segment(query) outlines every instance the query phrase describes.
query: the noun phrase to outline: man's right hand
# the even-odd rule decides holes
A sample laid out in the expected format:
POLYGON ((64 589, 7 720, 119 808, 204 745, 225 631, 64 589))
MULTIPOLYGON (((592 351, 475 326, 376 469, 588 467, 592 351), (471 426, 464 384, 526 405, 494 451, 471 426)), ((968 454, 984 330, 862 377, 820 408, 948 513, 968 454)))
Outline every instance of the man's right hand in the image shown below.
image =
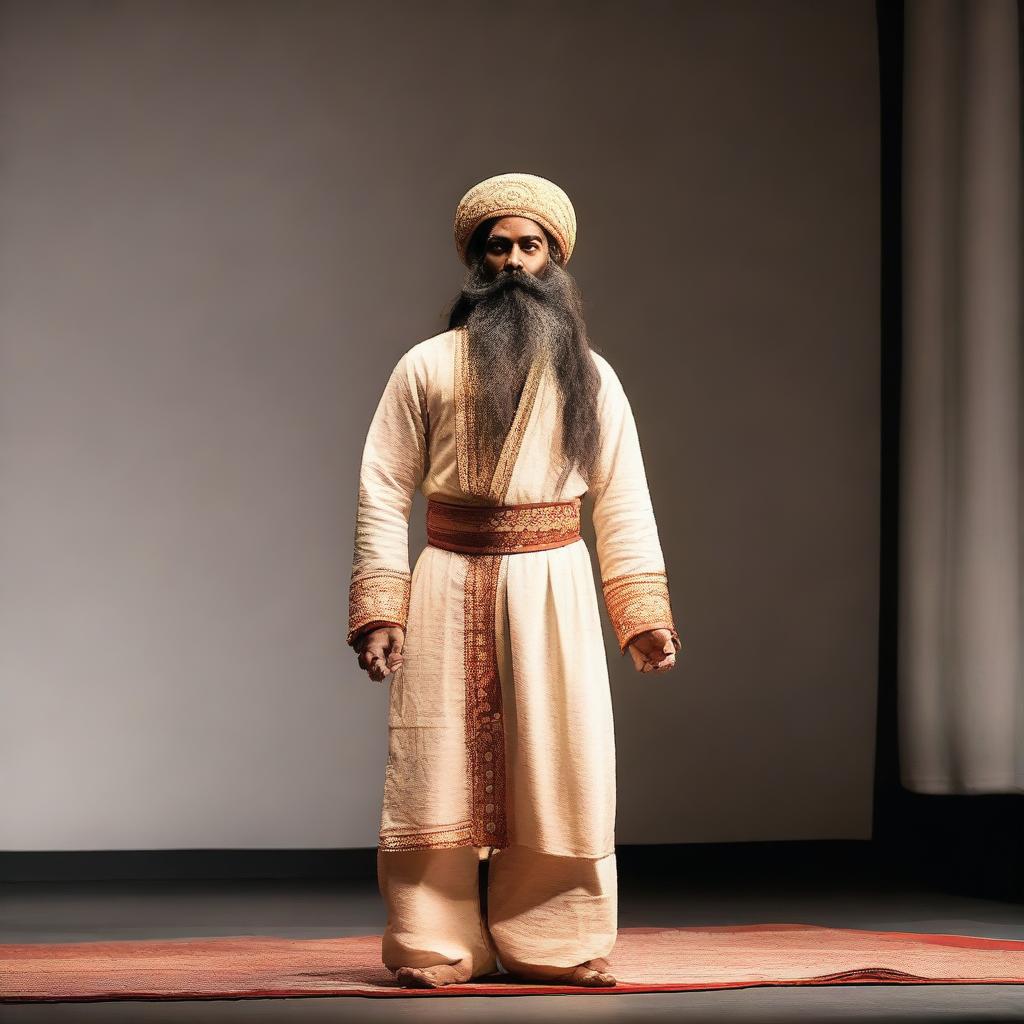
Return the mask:
POLYGON ((359 666, 366 670, 372 680, 379 682, 402 665, 404 660, 403 652, 405 633, 400 626, 388 626, 372 630, 364 636, 358 659, 359 666))

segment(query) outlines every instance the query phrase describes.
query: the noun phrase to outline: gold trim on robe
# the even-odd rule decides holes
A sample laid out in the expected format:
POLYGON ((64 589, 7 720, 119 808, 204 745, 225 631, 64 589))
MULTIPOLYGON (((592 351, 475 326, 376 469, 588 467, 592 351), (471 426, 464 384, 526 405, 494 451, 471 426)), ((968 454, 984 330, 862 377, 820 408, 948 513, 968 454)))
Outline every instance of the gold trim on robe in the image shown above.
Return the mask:
POLYGON ((411 591, 411 573, 385 568, 379 568, 362 573, 350 581, 349 592, 349 619, 346 643, 350 646, 357 647, 361 635, 381 626, 396 625, 406 629, 411 591))
POLYGON ((666 571, 646 571, 622 574, 602 581, 604 599, 619 645, 620 653, 624 654, 631 640, 641 633, 653 629, 664 628, 671 632, 674 646, 678 652, 681 647, 671 609, 666 571))
POLYGON ((406 830, 382 828, 379 835, 379 848, 388 851, 394 851, 429 848, 434 849, 454 848, 473 844, 472 839, 472 822, 467 820, 447 827, 420 833, 410 833, 406 830))

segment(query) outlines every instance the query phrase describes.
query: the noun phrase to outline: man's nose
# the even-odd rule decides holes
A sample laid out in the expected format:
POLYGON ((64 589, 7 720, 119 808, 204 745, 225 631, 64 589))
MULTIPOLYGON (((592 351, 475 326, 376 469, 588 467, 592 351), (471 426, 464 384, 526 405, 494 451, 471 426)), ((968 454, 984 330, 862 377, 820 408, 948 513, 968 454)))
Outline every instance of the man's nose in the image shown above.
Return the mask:
POLYGON ((517 247, 513 247, 510 251, 506 260, 505 269, 509 270, 516 269, 521 269, 523 265, 521 254, 517 247))

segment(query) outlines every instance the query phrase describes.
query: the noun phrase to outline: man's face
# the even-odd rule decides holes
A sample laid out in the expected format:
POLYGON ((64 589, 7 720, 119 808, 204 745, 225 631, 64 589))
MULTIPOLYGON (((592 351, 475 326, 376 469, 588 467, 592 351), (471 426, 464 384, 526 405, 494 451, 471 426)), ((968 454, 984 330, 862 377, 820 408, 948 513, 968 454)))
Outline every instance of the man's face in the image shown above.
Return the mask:
POLYGON ((546 236, 540 225, 528 218, 517 216, 500 218, 491 228, 484 249, 484 266, 491 279, 502 272, 525 270, 536 277, 542 271, 549 261, 549 248, 546 236))

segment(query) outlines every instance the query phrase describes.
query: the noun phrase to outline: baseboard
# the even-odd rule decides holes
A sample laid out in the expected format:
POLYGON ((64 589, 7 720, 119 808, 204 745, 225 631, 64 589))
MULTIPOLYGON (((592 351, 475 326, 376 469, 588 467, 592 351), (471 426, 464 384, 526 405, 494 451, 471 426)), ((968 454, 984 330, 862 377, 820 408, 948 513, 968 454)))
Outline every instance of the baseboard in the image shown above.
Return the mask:
MULTIPOLYGON (((32 882, 149 880, 323 879, 363 881, 376 875, 376 850, 372 848, 348 849, 204 849, 64 851, 0 851, 0 882, 32 882)), ((741 865, 744 872, 755 871, 788 875, 871 867, 878 862, 880 850, 869 840, 789 840, 782 841, 674 844, 625 844, 617 847, 617 862, 622 872, 642 874, 667 870, 688 872, 699 871, 708 876, 732 873, 741 865)))

